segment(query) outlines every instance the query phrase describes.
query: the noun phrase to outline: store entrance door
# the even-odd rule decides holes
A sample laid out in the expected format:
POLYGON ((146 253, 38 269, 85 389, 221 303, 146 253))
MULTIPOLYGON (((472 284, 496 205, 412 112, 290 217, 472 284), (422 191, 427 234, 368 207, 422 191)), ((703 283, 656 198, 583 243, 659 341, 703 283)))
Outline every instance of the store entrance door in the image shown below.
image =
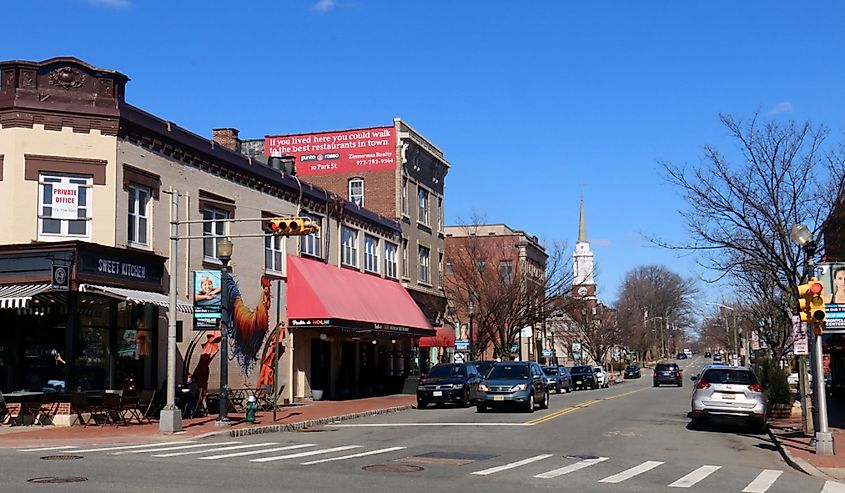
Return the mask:
POLYGON ((311 343, 311 389, 322 390, 324 395, 328 395, 330 387, 331 369, 330 370, 331 360, 331 346, 329 342, 317 339, 313 339, 311 343))

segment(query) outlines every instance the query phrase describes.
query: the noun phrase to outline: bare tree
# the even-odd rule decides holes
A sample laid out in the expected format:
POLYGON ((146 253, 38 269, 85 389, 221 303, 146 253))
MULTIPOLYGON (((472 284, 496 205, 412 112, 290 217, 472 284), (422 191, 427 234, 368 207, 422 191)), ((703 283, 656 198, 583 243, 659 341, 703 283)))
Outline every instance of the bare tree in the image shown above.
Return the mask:
POLYGON ((616 311, 609 307, 592 299, 582 298, 566 299, 563 309, 568 315, 570 322, 562 336, 568 345, 578 341, 581 345, 581 350, 588 354, 594 361, 603 366, 607 363, 612 349, 622 344, 622 330, 617 322, 616 311))

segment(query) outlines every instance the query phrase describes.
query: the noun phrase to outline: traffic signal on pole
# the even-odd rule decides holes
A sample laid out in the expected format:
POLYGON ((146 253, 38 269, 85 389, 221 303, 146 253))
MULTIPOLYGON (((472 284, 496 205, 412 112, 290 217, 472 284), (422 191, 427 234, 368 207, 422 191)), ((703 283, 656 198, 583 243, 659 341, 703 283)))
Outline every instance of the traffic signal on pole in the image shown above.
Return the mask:
POLYGON ((281 236, 298 235, 308 235, 318 232, 319 228, 315 221, 308 218, 296 217, 288 218, 273 218, 268 221, 268 228, 270 233, 281 236))
POLYGON ((801 311, 800 313, 801 321, 811 325, 815 334, 820 335, 823 330, 823 325, 826 319, 825 304, 823 298, 823 284, 814 277, 809 280, 809 282, 798 286, 799 303, 801 311))

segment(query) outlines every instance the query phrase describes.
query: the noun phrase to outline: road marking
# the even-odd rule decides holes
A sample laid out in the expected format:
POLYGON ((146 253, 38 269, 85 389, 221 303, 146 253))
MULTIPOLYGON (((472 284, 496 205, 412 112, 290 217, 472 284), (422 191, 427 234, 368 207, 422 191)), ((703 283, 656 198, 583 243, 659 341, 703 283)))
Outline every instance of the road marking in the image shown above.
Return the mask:
POLYGON ((682 488, 688 488, 696 484, 707 477, 714 472, 721 468, 721 466, 705 465, 693 471, 669 485, 669 487, 682 488))
POLYGON ((646 462, 614 475, 599 480, 600 483, 619 483, 636 476, 642 474, 663 464, 665 462, 657 461, 646 461, 646 462))
POLYGON ((161 452, 174 450, 187 449, 210 447, 218 445, 229 445, 241 443, 242 442, 220 442, 216 443, 208 443, 187 445, 175 446, 170 446, 162 448, 149 448, 137 450, 131 450, 115 452, 112 452, 111 455, 138 454, 152 452, 161 452))
POLYGON ((199 457, 200 460, 216 460, 220 459, 245 456, 273 452, 297 449, 315 446, 317 444, 298 444, 287 446, 263 450, 240 452, 228 454, 215 455, 211 456, 199 457))
POLYGON ((644 388, 639 389, 619 394, 601 398, 591 400, 565 408, 550 414, 526 422, 525 425, 531 425, 531 426, 543 423, 561 416, 598 403, 609 400, 629 395, 646 389, 644 388))
POLYGON ((828 480, 826 481, 821 493, 841 493, 845 492, 845 485, 840 483, 828 480))
POLYGON ((553 478, 591 466, 607 460, 607 457, 598 457, 594 459, 586 459, 570 465, 540 474, 534 476, 535 478, 548 479, 553 478))
POLYGON ((27 449, 19 449, 18 452, 36 452, 45 451, 60 450, 73 449, 77 446, 56 446, 54 447, 33 448, 27 449))
POLYGON ((518 467, 545 459, 553 456, 553 454, 543 454, 515 462, 471 473, 474 475, 490 475, 502 471, 518 467))
POLYGON ((354 454, 318 460, 306 462, 301 463, 301 465, 311 465, 321 463, 343 460, 362 457, 380 454, 404 449, 407 447, 396 446, 398 447, 393 447, 354 454))
POLYGON ((266 443, 239 445, 217 448, 213 450, 195 450, 184 452, 178 452, 163 454, 152 455, 152 457, 170 457, 188 455, 192 455, 233 450, 266 446, 277 445, 279 442, 270 442, 266 443))
POLYGON ((176 445, 195 443, 192 441, 179 441, 181 442, 157 443, 151 443, 140 445, 105 447, 88 449, 76 450, 73 452, 78 453, 96 452, 118 450, 124 450, 155 447, 157 446, 176 445))
POLYGON ((457 427, 462 426, 472 427, 487 426, 528 426, 528 423, 503 423, 499 422, 495 423, 484 422, 478 423, 468 422, 464 423, 460 422, 456 422, 438 423, 434 422, 432 423, 397 423, 393 424, 389 423, 357 424, 329 424, 324 426, 335 428, 373 427, 434 427, 453 426, 457 427))
POLYGON ((353 449, 364 447, 360 445, 350 445, 346 446, 343 446, 298 453, 278 456, 265 457, 256 459, 251 459, 250 462, 267 462, 280 460, 310 456, 353 449))
POLYGON ((742 493, 765 493, 769 488, 779 477, 784 472, 780 470, 767 470, 762 471, 746 488, 742 490, 742 493))

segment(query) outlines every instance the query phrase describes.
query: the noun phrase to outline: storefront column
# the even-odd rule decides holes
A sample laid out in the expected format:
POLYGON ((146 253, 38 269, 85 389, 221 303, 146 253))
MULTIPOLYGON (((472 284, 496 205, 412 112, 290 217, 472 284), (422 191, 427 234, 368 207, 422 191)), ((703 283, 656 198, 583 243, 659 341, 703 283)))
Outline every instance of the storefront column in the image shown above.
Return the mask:
POLYGON ((361 361, 360 357, 361 349, 361 341, 355 341, 355 345, 354 384, 353 383, 354 388, 353 395, 358 396, 360 395, 360 378, 361 374, 360 369, 361 361))
POLYGON ((65 339, 65 354, 62 356, 65 361, 65 391, 72 392, 77 390, 76 374, 77 346, 78 320, 77 312, 78 310, 78 292, 72 291, 67 292, 67 308, 68 312, 67 317, 65 339))
MULTIPOLYGON (((110 314, 108 331, 109 335, 108 354, 108 371, 106 384, 107 388, 116 389, 116 374, 118 357, 117 352, 118 347, 117 334, 118 317, 117 310, 118 301, 113 299, 109 303, 110 314)), ((138 383, 143 384, 143 381, 138 383)))
POLYGON ((336 384, 339 370, 341 354, 340 342, 339 342, 338 337, 332 337, 330 345, 330 360, 329 395, 334 400, 337 396, 337 391, 336 384))

